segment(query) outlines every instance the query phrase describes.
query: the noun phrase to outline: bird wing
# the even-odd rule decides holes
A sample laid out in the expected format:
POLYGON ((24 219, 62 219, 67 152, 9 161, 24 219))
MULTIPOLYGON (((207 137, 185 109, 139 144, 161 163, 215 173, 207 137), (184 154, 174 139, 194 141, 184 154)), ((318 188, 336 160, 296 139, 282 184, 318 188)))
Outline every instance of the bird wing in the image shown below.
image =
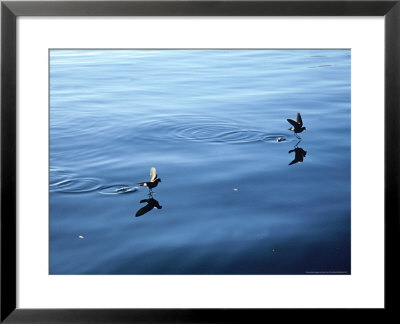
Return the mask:
POLYGON ((303 122, 300 114, 298 111, 296 119, 297 122, 300 126, 301 128, 303 124, 303 122))
POLYGON ((287 120, 290 124, 296 128, 299 126, 298 123, 297 124, 294 120, 290 119, 287 119, 287 120))
POLYGON ((156 170, 153 166, 150 170, 150 181, 153 182, 156 180, 157 176, 156 170))

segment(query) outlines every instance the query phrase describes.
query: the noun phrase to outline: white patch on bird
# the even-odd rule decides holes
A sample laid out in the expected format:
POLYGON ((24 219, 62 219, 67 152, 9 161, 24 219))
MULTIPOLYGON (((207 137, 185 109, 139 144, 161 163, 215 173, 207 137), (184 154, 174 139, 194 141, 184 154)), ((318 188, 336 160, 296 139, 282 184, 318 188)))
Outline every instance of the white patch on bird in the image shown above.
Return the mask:
POLYGON ((81 235, 77 236, 81 239, 83 239, 85 237, 81 235))
POLYGON ((144 183, 143 186, 147 186, 147 183, 144 183))
POLYGON ((282 138, 278 137, 276 140, 276 142, 281 142, 282 140, 282 138))

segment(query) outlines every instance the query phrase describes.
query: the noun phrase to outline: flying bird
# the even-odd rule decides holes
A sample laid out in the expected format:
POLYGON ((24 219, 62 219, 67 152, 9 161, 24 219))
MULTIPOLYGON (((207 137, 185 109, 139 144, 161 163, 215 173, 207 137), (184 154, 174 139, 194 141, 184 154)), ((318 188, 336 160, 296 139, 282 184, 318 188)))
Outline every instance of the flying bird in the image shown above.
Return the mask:
POLYGON ((157 177, 156 169, 153 166, 150 170, 150 181, 148 182, 143 182, 137 183, 141 186, 149 187, 148 188, 151 194, 152 193, 151 189, 155 188, 161 180, 161 179, 157 177))
POLYGON ((303 127, 303 122, 300 113, 298 112, 297 114, 296 121, 295 121, 291 119, 287 119, 287 121, 294 127, 289 128, 289 130, 293 131, 295 136, 298 138, 300 138, 297 134, 297 133, 301 133, 302 131, 306 130, 306 127, 303 127))

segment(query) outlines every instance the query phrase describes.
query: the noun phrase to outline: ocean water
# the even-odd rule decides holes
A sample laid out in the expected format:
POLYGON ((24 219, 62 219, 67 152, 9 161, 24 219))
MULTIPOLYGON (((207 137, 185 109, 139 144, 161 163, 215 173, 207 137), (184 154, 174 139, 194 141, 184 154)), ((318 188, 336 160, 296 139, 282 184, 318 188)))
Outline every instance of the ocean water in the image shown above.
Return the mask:
POLYGON ((49 248, 49 274, 351 274, 350 140, 351 136, 351 50, 144 50, 94 50, 49 50, 50 121, 49 180, 50 207, 49 248), (161 181, 150 196, 146 187, 139 186, 137 182, 150 181, 150 167, 155 167, 161 181), (301 141, 289 129, 288 118, 295 120, 300 111, 306 130, 299 134, 301 141))

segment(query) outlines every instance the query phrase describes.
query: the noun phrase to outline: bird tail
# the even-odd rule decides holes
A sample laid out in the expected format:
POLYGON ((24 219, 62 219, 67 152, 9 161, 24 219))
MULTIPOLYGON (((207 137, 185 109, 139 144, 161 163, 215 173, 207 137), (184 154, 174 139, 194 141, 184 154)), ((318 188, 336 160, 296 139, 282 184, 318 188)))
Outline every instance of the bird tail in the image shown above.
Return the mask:
POLYGON ((145 182, 141 182, 136 184, 139 184, 137 185, 143 186, 147 186, 147 183, 145 182))

